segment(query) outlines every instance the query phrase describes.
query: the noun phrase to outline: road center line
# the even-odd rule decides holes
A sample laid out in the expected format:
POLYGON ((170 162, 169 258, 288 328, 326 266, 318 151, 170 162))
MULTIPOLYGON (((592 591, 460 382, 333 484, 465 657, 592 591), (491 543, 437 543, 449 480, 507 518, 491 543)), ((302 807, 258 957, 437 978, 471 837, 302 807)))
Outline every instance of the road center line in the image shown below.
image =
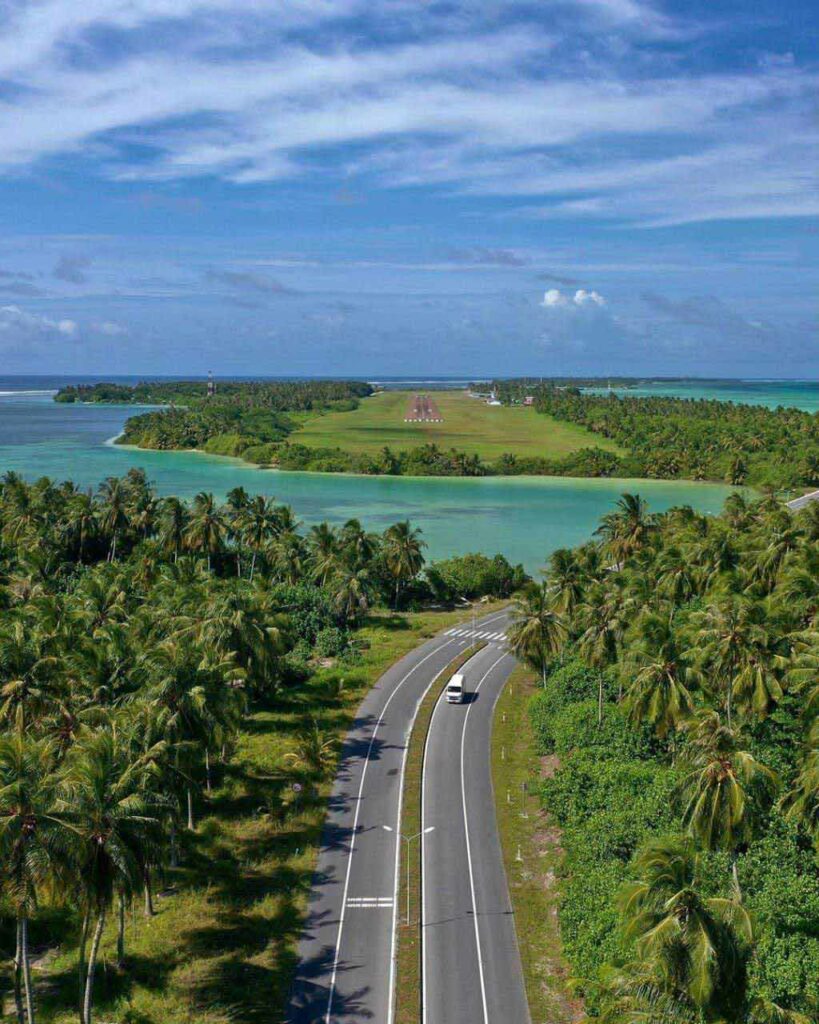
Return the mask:
MULTIPOLYGON (((464 769, 465 741, 468 718, 472 706, 470 702, 464 717, 460 750, 460 767, 463 816, 467 853, 468 870, 472 899, 473 919, 476 941, 484 1020, 484 1024, 490 1024, 488 1010, 478 915, 469 830, 464 769)), ((479 691, 482 684, 500 663, 508 656, 505 652, 497 659, 493 663, 476 686, 475 693, 479 691)))

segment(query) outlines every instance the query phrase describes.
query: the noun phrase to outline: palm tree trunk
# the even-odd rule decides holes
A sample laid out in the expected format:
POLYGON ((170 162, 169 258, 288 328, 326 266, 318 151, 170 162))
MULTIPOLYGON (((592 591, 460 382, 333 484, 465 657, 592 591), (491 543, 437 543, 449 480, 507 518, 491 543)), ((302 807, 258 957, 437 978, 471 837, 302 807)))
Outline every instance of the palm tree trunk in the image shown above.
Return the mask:
POLYGON ((28 919, 27 914, 23 913, 21 924, 21 947, 22 969, 26 1011, 28 1024, 34 1024, 35 1020, 28 946, 28 919))
POLYGON ((118 966, 122 967, 125 959, 125 898, 123 892, 118 893, 118 922, 117 945, 117 960, 118 966))
POLYGON ((84 914, 78 956, 78 1010, 81 1022, 84 1018, 83 1001, 83 995, 85 980, 86 950, 90 921, 90 908, 86 908, 84 914))
POLYGON ((176 830, 176 826, 175 821, 172 821, 170 827, 170 867, 175 869, 178 865, 178 852, 176 830))
POLYGON ((257 557, 257 550, 254 549, 251 562, 250 577, 249 575, 250 582, 252 582, 255 570, 256 563, 257 557))
POLYGON ((209 795, 212 790, 212 785, 211 768, 208 748, 206 746, 205 751, 205 762, 206 784, 206 790, 209 795))
POLYGON ((598 687, 598 727, 602 726, 603 716, 603 678, 601 672, 598 687))
POLYGON ((92 1024, 93 985, 96 965, 105 919, 105 910, 103 907, 98 916, 94 932, 88 966, 83 1007, 83 1024, 92 1024))
POLYGON ((117 534, 115 531, 113 538, 108 561, 112 563, 116 555, 117 539, 117 534))
POLYGON ((209 551, 207 554, 207 564, 208 572, 212 571, 211 570, 211 556, 209 551))
POLYGON ((187 828, 192 831, 195 830, 193 807, 193 796, 192 789, 189 785, 187 788, 187 828))
POLYGON ((16 946, 14 966, 14 993, 16 1012, 18 1024, 25 1024, 25 1012, 22 997, 22 915, 18 913, 16 932, 16 946))
POLYGON ((143 868, 144 907, 144 913, 147 918, 153 917, 154 913, 152 894, 150 866, 146 864, 143 868))

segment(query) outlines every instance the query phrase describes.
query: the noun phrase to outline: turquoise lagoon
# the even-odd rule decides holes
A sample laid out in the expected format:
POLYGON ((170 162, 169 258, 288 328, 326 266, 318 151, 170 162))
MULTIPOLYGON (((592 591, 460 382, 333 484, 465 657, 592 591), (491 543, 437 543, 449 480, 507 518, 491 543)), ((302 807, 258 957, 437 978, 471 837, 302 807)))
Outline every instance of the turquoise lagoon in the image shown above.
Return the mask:
POLYGON ((57 481, 71 479, 83 487, 96 487, 106 476, 123 474, 132 467, 141 466, 160 493, 190 497, 203 490, 221 497, 240 484, 250 493, 264 493, 292 506, 300 520, 309 525, 324 520, 337 523, 356 516, 370 529, 381 530, 398 519, 408 518, 422 529, 432 559, 469 551, 500 552, 535 573, 552 550, 586 541, 623 491, 639 492, 655 512, 687 503, 704 512, 717 513, 731 489, 721 485, 639 480, 586 480, 567 478, 399 478, 282 472, 257 469, 235 460, 185 452, 151 452, 113 446, 111 442, 134 407, 57 405, 48 394, 17 393, 0 395, 0 474, 12 469, 30 480, 46 475, 57 481))

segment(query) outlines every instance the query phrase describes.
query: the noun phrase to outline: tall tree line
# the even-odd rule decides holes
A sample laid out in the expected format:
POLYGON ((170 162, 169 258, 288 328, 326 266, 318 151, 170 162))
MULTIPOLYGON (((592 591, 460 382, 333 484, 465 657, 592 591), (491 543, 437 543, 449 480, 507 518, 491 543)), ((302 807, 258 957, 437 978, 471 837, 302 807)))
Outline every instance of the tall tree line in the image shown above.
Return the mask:
POLYGON ((771 497, 756 502, 733 494, 720 517, 703 516, 684 506, 654 517, 639 496, 626 494, 601 523, 595 540, 577 549, 554 552, 541 582, 519 598, 510 635, 513 649, 540 674, 554 703, 571 705, 565 713, 545 708, 565 762, 548 790, 573 838, 584 823, 566 806, 582 807, 592 786, 626 795, 636 769, 632 755, 620 759, 619 749, 640 750, 650 773, 675 780, 657 830, 634 848, 627 838, 634 825, 601 816, 615 835, 593 835, 601 849, 610 843, 625 879, 618 896, 624 955, 600 970, 593 986, 592 1011, 612 1021, 782 1021, 815 1018, 819 993, 819 703, 819 503, 793 514, 771 497), (766 877, 766 914, 755 914, 761 857, 766 864, 802 864, 789 876, 766 877), (778 905, 791 907, 792 930, 780 922, 778 905), (559 688, 571 685, 584 692, 577 698, 559 688))
MULTIPOLYGON (((77 1007, 81 1024, 91 1024, 102 935, 108 921, 116 922, 118 960, 126 963, 128 908, 137 900, 150 917, 156 876, 179 859, 182 832, 196 829, 198 812, 215 770, 229 760, 234 740, 252 703, 287 689, 291 675, 288 659, 297 646, 315 647, 323 631, 349 637, 375 602, 400 608, 424 568, 423 539, 408 523, 398 523, 379 534, 369 533, 354 519, 337 528, 324 523, 302 531, 288 506, 235 489, 223 503, 203 492, 189 502, 157 496, 140 471, 107 480, 94 494, 44 479, 30 485, 11 472, 0 481, 0 875, 3 911, 14 921, 12 983, 17 1021, 34 1024, 38 1006, 31 968, 30 924, 43 904, 57 902, 79 909, 77 1007)), ((325 771, 335 754, 332 742, 319 732, 300 738, 296 757, 306 770, 325 771)))

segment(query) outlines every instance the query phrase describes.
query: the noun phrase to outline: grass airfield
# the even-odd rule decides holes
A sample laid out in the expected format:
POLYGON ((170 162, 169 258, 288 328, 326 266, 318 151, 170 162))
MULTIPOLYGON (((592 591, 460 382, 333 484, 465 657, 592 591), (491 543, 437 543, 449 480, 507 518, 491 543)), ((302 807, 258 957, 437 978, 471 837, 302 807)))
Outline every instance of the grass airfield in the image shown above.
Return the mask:
POLYGON ((317 448, 340 448, 349 452, 375 454, 386 445, 395 450, 404 450, 430 443, 445 449, 453 448, 492 461, 507 452, 522 456, 562 457, 580 448, 597 446, 616 453, 622 451, 615 444, 583 428, 560 422, 522 406, 507 407, 489 406, 482 400, 470 398, 465 391, 436 391, 432 393, 443 418, 442 423, 404 422, 413 395, 417 392, 390 390, 364 399, 355 411, 329 413, 307 419, 301 428, 290 436, 290 442, 317 448))

